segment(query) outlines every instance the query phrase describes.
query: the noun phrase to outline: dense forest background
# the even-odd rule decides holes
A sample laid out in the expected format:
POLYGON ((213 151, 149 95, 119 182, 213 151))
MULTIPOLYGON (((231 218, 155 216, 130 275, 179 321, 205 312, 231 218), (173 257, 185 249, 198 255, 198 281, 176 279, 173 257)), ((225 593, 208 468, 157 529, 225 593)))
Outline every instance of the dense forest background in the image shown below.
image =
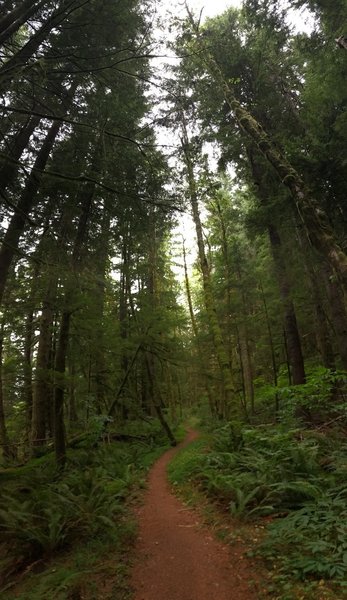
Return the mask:
MULTIPOLYGON (((1 205, 0 290, 0 442, 5 488, 11 473, 55 453, 58 472, 71 468, 72 449, 87 448, 90 456, 104 437, 124 442, 162 431, 174 445, 176 424, 192 411, 223 428, 235 443, 243 427, 286 427, 291 441, 301 439, 298 428, 315 434, 305 449, 317 447, 317 468, 332 464, 336 445, 346 449, 347 290, 346 117, 346 0, 291 0, 287 2, 245 0, 242 7, 203 22, 188 10, 183 19, 173 19, 167 49, 157 45, 156 3, 149 0, 99 0, 23 1, 2 0, 0 22, 0 201, 1 205), (310 33, 299 33, 290 23, 287 12, 306 8, 314 22, 310 33), (196 238, 179 239, 176 227, 190 213, 196 238), (331 430, 339 442, 326 449, 331 430), (165 67, 165 54, 176 55, 165 67)), ((333 572, 317 571, 319 576, 344 577, 347 544, 333 572)), ((253 496, 245 505, 266 501, 253 496)), ((310 499, 314 492, 307 489, 299 493, 310 499)), ((5 520, 5 528, 13 536, 13 526, 5 520)))

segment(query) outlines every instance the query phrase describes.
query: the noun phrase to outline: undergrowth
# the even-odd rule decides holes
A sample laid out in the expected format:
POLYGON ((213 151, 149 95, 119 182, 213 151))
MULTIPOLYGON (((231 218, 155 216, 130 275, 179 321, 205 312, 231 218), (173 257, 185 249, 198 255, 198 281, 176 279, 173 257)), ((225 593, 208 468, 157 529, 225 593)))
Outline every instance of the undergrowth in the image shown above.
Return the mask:
MULTIPOLYGON (((17 470, 18 476, 13 479, 11 471, 3 473, 0 497, 0 527, 2 544, 0 553, 1 585, 0 593, 2 598, 11 597, 12 582, 26 570, 31 572, 37 564, 54 564, 62 556, 67 556, 67 562, 36 576, 32 574, 29 586, 22 595, 14 597, 24 600, 37 600, 49 597, 60 599, 80 597, 76 591, 86 586, 86 577, 91 580, 89 571, 97 572, 100 559, 107 548, 112 548, 113 557, 112 570, 115 570, 115 552, 125 542, 133 539, 135 529, 127 510, 127 502, 138 488, 144 485, 144 472, 169 444, 155 420, 146 426, 145 433, 143 422, 138 426, 142 437, 129 442, 113 442, 95 448, 84 440, 80 447, 69 451, 67 466, 63 474, 56 471, 51 456, 42 457, 17 470)), ((130 434, 136 434, 136 428, 133 424, 130 434)))
MULTIPOLYGON (((269 569, 274 569, 274 578, 280 584, 290 588, 288 581, 313 581, 332 580, 340 586, 336 598, 342 598, 347 577, 347 443, 315 430, 309 430, 298 427, 288 429, 287 425, 246 426, 239 423, 229 423, 223 425, 179 453, 169 466, 169 478, 174 485, 181 486, 190 481, 240 521, 251 521, 264 524, 266 533, 256 549, 268 562, 269 569)), ((280 598, 294 598, 298 596, 285 594, 280 598)))

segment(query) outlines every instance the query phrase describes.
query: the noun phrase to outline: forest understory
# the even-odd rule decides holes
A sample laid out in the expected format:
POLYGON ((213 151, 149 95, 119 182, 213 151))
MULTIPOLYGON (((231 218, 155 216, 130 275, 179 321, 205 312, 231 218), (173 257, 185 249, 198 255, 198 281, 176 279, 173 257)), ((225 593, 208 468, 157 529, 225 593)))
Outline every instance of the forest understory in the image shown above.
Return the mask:
POLYGON ((165 495, 177 519, 178 544, 199 547, 199 534, 206 541, 205 556, 192 552, 192 576, 180 593, 184 578, 168 568, 163 586, 172 578, 170 600, 198 600, 210 585, 220 588, 220 600, 235 584, 223 576, 235 560, 242 574, 238 599, 347 599, 347 206, 346 202, 347 78, 346 0, 236 0, 209 19, 185 3, 169 6, 158 0, 2 0, 0 16, 0 597, 10 600, 129 600, 155 589, 160 580, 132 589, 142 521, 141 503, 165 495), (208 539, 221 566, 220 582, 209 580, 209 572, 199 571, 208 555, 208 539), (200 433, 187 447, 165 453, 183 440, 188 427, 200 433))

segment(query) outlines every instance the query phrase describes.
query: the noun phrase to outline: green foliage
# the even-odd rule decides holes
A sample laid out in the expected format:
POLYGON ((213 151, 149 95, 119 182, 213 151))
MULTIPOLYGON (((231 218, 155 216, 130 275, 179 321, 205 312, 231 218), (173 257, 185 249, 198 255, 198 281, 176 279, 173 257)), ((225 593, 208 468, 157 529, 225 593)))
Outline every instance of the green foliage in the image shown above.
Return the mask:
POLYGON ((92 535, 116 535, 117 519, 122 512, 121 501, 133 479, 127 463, 119 463, 119 455, 115 454, 113 462, 115 473, 111 475, 110 460, 106 461, 106 466, 102 465, 103 453, 97 453, 93 464, 88 467, 83 466, 85 456, 81 455, 81 464, 66 474, 62 479, 52 483, 44 482, 32 475, 27 480, 23 478, 19 487, 12 489, 10 494, 3 493, 0 500, 0 523, 3 539, 13 542, 30 544, 34 555, 50 554, 59 548, 70 543, 78 537, 92 535))
POLYGON ((227 503, 232 514, 245 517, 257 514, 266 514, 299 507, 305 502, 319 497, 323 488, 329 485, 329 481, 321 481, 322 468, 320 464, 320 455, 317 441, 310 439, 300 439, 300 430, 283 431, 280 427, 245 429, 242 433, 228 423, 214 433, 213 448, 209 453, 201 453, 201 442, 183 452, 175 459, 170 467, 171 479, 179 483, 188 478, 197 480, 208 494, 227 503))
POLYGON ((179 485, 195 478, 200 471, 204 460, 204 455, 202 454, 205 444, 202 440, 197 440, 189 445, 186 449, 184 449, 176 455, 173 461, 171 461, 168 467, 168 475, 171 482, 175 485, 179 485))
POLYGON ((347 487, 337 493, 335 489, 324 495, 315 502, 309 502, 301 509, 270 525, 268 529, 269 534, 261 548, 261 553, 272 560, 276 554, 279 558, 281 572, 303 579, 310 576, 346 581, 347 571, 347 487))
POLYGON ((347 556, 346 499, 347 445, 339 441, 338 448, 334 436, 330 438, 317 431, 309 431, 298 428, 288 429, 281 425, 273 426, 243 427, 234 423, 227 423, 215 430, 209 447, 206 440, 196 442, 176 456, 169 467, 169 474, 171 482, 181 485, 188 481, 198 485, 207 495, 228 507, 230 514, 239 519, 258 519, 265 515, 272 515, 273 520, 259 550, 263 556, 273 561, 279 577, 293 576, 299 579, 310 577, 343 580, 347 573, 347 556))
POLYGON ((265 410, 268 408, 273 412, 273 408, 276 398, 279 406, 279 412, 278 417, 283 423, 292 424, 298 422, 297 415, 301 412, 311 419, 324 421, 324 418, 328 420, 334 416, 347 417, 346 411, 347 409, 343 397, 340 400, 340 393, 344 388, 346 380, 346 371, 332 370, 320 366, 320 367, 311 368, 307 373, 307 381, 304 385, 288 386, 276 386, 264 385, 258 388, 257 393, 257 400, 259 407, 265 410))
MULTIPOLYGON (((164 449, 163 436, 156 420, 152 420, 144 428, 148 434, 140 439, 135 437, 139 430, 139 424, 133 423, 131 427, 135 441, 113 443, 95 448, 91 447, 69 450, 67 467, 64 473, 60 475, 55 471, 53 461, 46 457, 34 460, 19 472, 16 481, 12 478, 4 479, 2 491, 0 495, 0 527, 2 539, 8 550, 8 555, 2 564, 3 573, 10 575, 13 568, 13 560, 17 561, 17 568, 41 557, 46 558, 55 554, 62 549, 74 547, 83 541, 87 544, 92 540, 116 546, 122 538, 126 527, 124 502, 135 488, 143 485, 143 472, 164 449)), ((71 583, 75 578, 71 572, 71 583)), ((62 583, 65 576, 62 572, 62 583)))
MULTIPOLYGON (((0 500, 0 527, 3 541, 9 554, 0 564, 6 581, 17 570, 21 569, 40 558, 50 558, 54 565, 39 575, 32 575, 20 597, 26 600, 38 600, 53 597, 64 600, 87 589, 92 592, 94 576, 105 573, 110 555, 115 556, 110 567, 109 578, 114 577, 116 553, 133 540, 135 531, 134 522, 126 510, 126 500, 144 485, 143 473, 169 445, 157 420, 149 419, 144 421, 133 422, 124 427, 124 435, 129 435, 129 441, 112 443, 94 447, 93 436, 87 442, 83 439, 82 447, 69 450, 67 467, 63 474, 57 474, 52 456, 48 455, 31 461, 24 467, 17 469, 17 478, 4 478, 0 500), (64 554, 62 550, 70 550, 64 554), (69 557, 67 562, 63 556, 69 557)), ((115 585, 122 598, 127 597, 128 589, 123 579, 120 562, 116 567, 119 572, 115 585)), ((91 429, 98 430, 99 420, 94 420, 91 429)), ((182 438, 184 429, 179 428, 177 437, 182 438)))

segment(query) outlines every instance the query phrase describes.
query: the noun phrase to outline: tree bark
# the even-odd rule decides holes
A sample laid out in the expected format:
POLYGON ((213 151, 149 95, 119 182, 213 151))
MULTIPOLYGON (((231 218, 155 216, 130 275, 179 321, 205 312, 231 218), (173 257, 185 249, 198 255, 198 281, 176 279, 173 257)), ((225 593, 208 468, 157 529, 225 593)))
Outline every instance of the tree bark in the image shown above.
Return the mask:
POLYGON ((105 294, 105 284, 106 268, 109 248, 110 230, 110 213, 107 206, 105 206, 102 223, 102 230, 99 241, 97 253, 97 280, 95 288, 95 302, 96 314, 98 318, 96 328, 95 351, 95 367, 96 389, 96 400, 97 408, 100 413, 107 407, 106 396, 105 392, 107 385, 106 369, 104 351, 103 318, 104 314, 105 294))
MULTIPOLYGON (((120 368, 122 373, 125 374, 128 369, 128 358, 126 348, 126 342, 128 335, 128 321, 127 298, 127 287, 126 272, 128 268, 128 253, 126 241, 123 239, 122 256, 123 262, 120 277, 120 289, 119 312, 120 337, 122 344, 122 351, 120 359, 120 368)), ((123 400, 122 409, 122 417, 125 421, 128 417, 128 410, 125 402, 123 400)))
MULTIPOLYGON (((72 286, 72 282, 68 282, 65 292, 65 297, 64 302, 66 307, 62 314, 60 325, 55 361, 54 404, 54 441, 56 461, 58 468, 63 468, 66 461, 66 451, 64 417, 64 400, 65 386, 64 377, 66 366, 66 357, 68 348, 73 299, 75 290, 72 286)), ((82 263, 82 249, 85 242, 91 215, 91 211, 95 189, 95 183, 89 183, 86 187, 81 190, 78 197, 81 201, 82 207, 71 257, 71 264, 72 270, 75 274, 80 270, 82 263)), ((96 147, 95 161, 97 154, 97 149, 96 147)))
POLYGON ((171 446, 176 446, 177 442, 163 414, 161 407, 162 401, 157 401, 156 396, 159 392, 158 388, 155 389, 154 377, 151 363, 149 358, 148 353, 145 354, 146 362, 149 384, 150 390, 149 392, 152 405, 161 425, 167 436, 170 442, 171 446))
POLYGON ((78 416, 76 407, 75 388, 75 366, 70 356, 70 362, 68 367, 70 379, 69 393, 68 406, 68 421, 70 425, 78 423, 78 416))
POLYGON ((182 113, 181 122, 182 132, 183 136, 182 141, 182 147, 187 171, 189 191, 189 197, 197 238, 200 267, 201 267, 203 285, 205 306, 218 362, 222 377, 226 406, 231 413, 235 412, 236 408, 233 402, 234 385, 230 368, 229 359, 224 347, 224 342, 216 311, 210 277, 210 273, 205 251, 202 228, 199 211, 197 194, 193 168, 190 153, 189 141, 183 115, 182 113))
POLYGON ((18 161, 27 147, 30 138, 40 122, 40 117, 34 116, 29 118, 24 126, 19 131, 9 149, 7 157, 4 157, 4 163, 0 170, 0 204, 2 204, 6 188, 7 188, 12 184, 16 177, 18 169, 17 161, 18 161))
POLYGON ((65 467, 66 457, 65 428, 64 421, 64 394, 66 386, 64 380, 66 365, 66 358, 68 346, 71 312, 64 311, 62 315, 55 361, 55 374, 54 397, 54 443, 57 467, 61 468, 65 467))
POLYGON ((42 43, 46 40, 52 30, 59 25, 74 8, 78 8, 79 3, 74 0, 62 0, 59 7, 48 17, 46 21, 21 49, 5 62, 0 69, 0 89, 4 91, 10 86, 12 81, 21 71, 24 67, 28 66, 28 62, 34 55, 40 47, 42 43))
POLYGON ((189 279, 186 258, 185 244, 183 240, 183 255, 185 279, 185 285, 190 317, 194 336, 196 341, 198 354, 199 366, 199 374, 203 381, 211 412, 212 415, 216 415, 218 407, 217 406, 213 399, 213 395, 209 381, 209 377, 206 362, 199 338, 197 325, 193 308, 193 305, 191 296, 189 279))
POLYGON ((289 362, 291 367, 293 385, 299 385, 305 383, 306 378, 300 338, 294 306, 291 296, 291 291, 285 263, 283 257, 281 246, 281 240, 278 232, 274 225, 270 223, 268 230, 271 248, 274 261, 276 275, 278 282, 281 299, 284 315, 284 327, 286 335, 288 355, 289 362))
POLYGON ((32 354, 33 334, 34 312, 33 308, 31 305, 26 316, 25 325, 24 348, 23 356, 24 370, 24 395, 26 410, 26 429, 28 437, 29 437, 30 428, 32 420, 33 393, 32 380, 32 354))
POLYGON ((39 342, 37 352, 32 412, 31 442, 33 447, 44 445, 46 436, 46 420, 47 416, 46 405, 49 397, 52 384, 51 377, 49 370, 50 351, 52 343, 54 313, 52 305, 55 290, 56 290, 57 281, 51 282, 51 286, 47 293, 47 297, 43 303, 40 325, 39 342))
MULTIPOLYGON (((268 222, 268 232, 275 270, 275 274, 277 279, 283 311, 285 339, 285 348, 290 368, 289 374, 290 384, 292 379, 293 385, 299 385, 305 383, 306 378, 300 338, 295 310, 291 295, 291 288, 288 276, 285 259, 283 255, 280 236, 276 227, 272 222, 268 222)), ((254 182, 257 187, 258 197, 262 205, 266 207, 268 202, 268 196, 261 167, 254 153, 254 148, 251 148, 248 152, 249 161, 254 182)))
POLYGON ((347 316, 346 307, 342 291, 334 273, 329 265, 326 262, 323 266, 323 275, 325 279, 327 289, 331 318, 335 333, 336 344, 341 361, 342 368, 347 371, 347 316))
POLYGON ((247 405, 250 404, 252 414, 254 414, 254 397, 253 374, 253 368, 249 342, 249 336, 247 324, 247 316, 248 312, 245 293, 242 278, 240 258, 237 251, 236 262, 236 272, 240 289, 241 301, 241 321, 239 327, 239 338, 240 352, 242 363, 242 368, 244 380, 244 386, 247 405))
POLYGON ((13 455, 9 442, 7 431, 5 416, 4 408, 3 387, 3 344, 4 328, 4 324, 2 321, 0 332, 0 440, 1 448, 4 459, 8 459, 14 456, 13 455))
MULTIPOLYGON (((49 282, 43 298, 39 329, 39 339, 36 360, 36 365, 34 383, 33 405, 32 414, 32 430, 31 437, 33 446, 39 446, 45 444, 44 439, 47 431, 53 431, 53 407, 47 407, 50 400, 53 400, 54 394, 52 377, 52 373, 54 366, 54 351, 53 347, 55 340, 53 333, 54 318, 55 316, 54 305, 57 292, 58 280, 58 275, 56 271, 49 275, 49 282)), ((67 233, 70 229, 71 213, 71 206, 66 204, 62 212, 59 237, 54 251, 58 254, 65 251, 68 237, 67 233)))
POLYGON ((42 179, 43 173, 59 131, 61 122, 54 122, 51 126, 40 150, 38 154, 22 195, 16 207, 4 237, 0 252, 0 304, 1 304, 10 267, 17 250, 19 239, 24 230, 26 221, 35 201, 36 196, 42 179))
POLYGON ((243 376, 243 380, 245 395, 245 407, 248 413, 248 407, 250 404, 251 412, 254 415, 254 399, 253 376, 253 372, 249 348, 247 327, 246 329, 244 323, 241 323, 238 329, 239 346, 240 350, 241 367, 243 376))
MULTIPOLYGON (((334 353, 331 341, 326 312, 324 308, 324 304, 320 287, 318 283, 318 272, 315 268, 312 262, 312 253, 306 238, 302 235, 300 229, 297 232, 297 239, 302 251, 302 255, 304 266, 308 279, 310 285, 315 322, 315 334, 317 349, 321 357, 323 366, 329 369, 335 369, 335 362, 334 353)), ((327 289, 331 288, 331 282, 329 276, 326 280, 326 285, 327 289)), ((347 347, 347 339, 346 337, 343 349, 347 347)), ((328 264, 325 269, 330 270, 328 264)), ((336 292, 332 291, 333 295, 336 292)), ((346 327, 345 332, 347 331, 346 327)))
POLYGON ((273 376, 273 382, 276 387, 278 383, 277 378, 277 370, 275 352, 274 344, 271 325, 268 311, 267 304, 262 284, 260 281, 260 288, 265 315, 269 341, 272 368, 273 376))
POLYGON ((23 1, 11 11, 6 14, 5 16, 0 19, 0 45, 3 45, 22 25, 42 7, 46 4, 45 0, 42 0, 38 2, 33 2, 33 0, 21 0, 23 1))

